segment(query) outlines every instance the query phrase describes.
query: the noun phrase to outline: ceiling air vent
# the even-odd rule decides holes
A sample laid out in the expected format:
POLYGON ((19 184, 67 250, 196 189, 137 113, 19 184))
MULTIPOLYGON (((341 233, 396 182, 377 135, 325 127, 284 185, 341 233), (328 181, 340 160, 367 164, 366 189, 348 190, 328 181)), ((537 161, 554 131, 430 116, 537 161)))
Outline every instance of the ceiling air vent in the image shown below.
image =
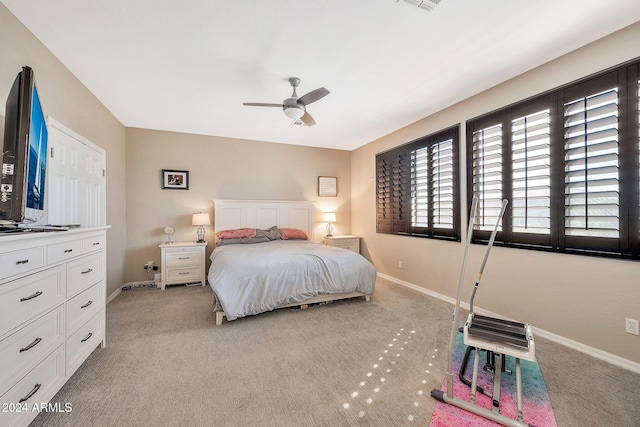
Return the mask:
MULTIPOLYGON (((404 0, 404 2, 417 7, 428 12, 430 12, 443 0, 404 0)), ((398 3, 401 0, 397 0, 398 3)))
POLYGON ((304 127, 308 126, 300 119, 295 119, 291 122, 290 126, 304 127))

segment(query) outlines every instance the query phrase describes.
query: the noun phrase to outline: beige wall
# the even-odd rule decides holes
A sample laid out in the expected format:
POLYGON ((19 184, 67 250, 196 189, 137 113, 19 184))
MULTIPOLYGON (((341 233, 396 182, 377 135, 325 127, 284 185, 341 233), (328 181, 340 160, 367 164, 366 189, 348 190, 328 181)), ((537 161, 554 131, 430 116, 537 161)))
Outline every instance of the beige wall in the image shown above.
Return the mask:
MULTIPOLYGON (((640 56, 640 22, 617 33, 554 61, 364 146, 352 152, 352 233, 364 236, 365 250, 380 272, 417 286, 454 298, 456 294, 465 244, 375 233, 375 177, 374 161, 376 153, 461 122, 461 191, 464 209, 466 213, 465 132, 465 121, 498 108, 640 56), (401 259, 404 269, 397 268, 401 259)), ((556 254, 514 249, 494 248, 491 253, 476 300, 478 307, 531 324, 544 330, 640 364, 640 337, 626 334, 624 330, 624 317, 640 319, 640 263, 599 258, 556 254)), ((469 302, 470 295, 486 246, 473 245, 469 257, 463 301, 469 302)))
POLYGON ((4 114, 6 96, 17 74, 25 64, 34 70, 44 112, 107 151, 107 221, 112 227, 107 233, 107 282, 107 294, 111 293, 121 286, 123 279, 125 244, 125 189, 126 185, 125 162, 125 128, 37 39, 8 11, 4 5, 0 4, 0 115, 4 114))
MULTIPOLYGON (((160 262, 160 252, 158 245, 165 240, 163 228, 169 224, 177 230, 173 241, 196 241, 196 227, 191 225, 191 214, 199 211, 208 212, 213 220, 213 199, 307 200, 316 202, 316 219, 315 240, 321 240, 325 230, 321 222, 321 211, 336 211, 337 217, 334 232, 338 234, 349 234, 351 218, 350 152, 273 143, 131 128, 126 129, 127 188, 127 256, 126 281, 145 280, 144 263, 152 259, 158 266, 160 262), (161 189, 161 169, 189 170, 189 191, 161 189), (338 181, 338 197, 317 197, 317 180, 318 176, 336 176, 338 181)), ((213 248, 213 226, 207 228, 208 256, 213 248)))

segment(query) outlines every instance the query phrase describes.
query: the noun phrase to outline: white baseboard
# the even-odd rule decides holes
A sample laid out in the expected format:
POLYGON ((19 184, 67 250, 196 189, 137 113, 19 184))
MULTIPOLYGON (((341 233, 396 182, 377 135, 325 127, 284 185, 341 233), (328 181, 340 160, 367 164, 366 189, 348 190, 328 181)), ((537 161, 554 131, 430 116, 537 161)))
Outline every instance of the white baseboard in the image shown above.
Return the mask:
MULTIPOLYGON (((558 335, 542 329, 538 328, 532 326, 535 334, 549 340, 586 354, 611 364, 631 371, 636 373, 640 373, 640 364, 589 346, 558 335)), ((455 304, 455 299, 402 280, 396 278, 382 273, 377 273, 378 276, 389 281, 417 291, 421 293, 447 302, 453 305, 455 304)), ((495 317, 505 317, 498 314, 476 307, 476 311, 483 315, 495 317)), ((470 304, 463 302, 459 305, 468 310, 470 304)))
POLYGON ((118 287, 115 291, 108 296, 106 302, 108 304, 122 292, 122 288, 120 287, 118 287))

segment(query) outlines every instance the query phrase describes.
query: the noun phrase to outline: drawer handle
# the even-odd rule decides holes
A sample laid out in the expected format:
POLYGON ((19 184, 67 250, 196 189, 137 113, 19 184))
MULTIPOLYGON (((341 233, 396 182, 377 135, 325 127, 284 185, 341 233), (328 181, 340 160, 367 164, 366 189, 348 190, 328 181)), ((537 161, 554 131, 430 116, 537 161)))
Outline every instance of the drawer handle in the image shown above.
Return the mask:
POLYGON ((190 259, 190 257, 178 257, 179 260, 186 260, 190 259))
POLYGON ((81 342, 85 342, 91 338, 93 334, 90 332, 85 338, 81 340, 81 342))
POLYGON ((30 296, 21 298, 20 301, 21 302, 27 301, 35 298, 43 294, 41 291, 37 291, 37 292, 30 296))
POLYGON ((100 245, 100 242, 95 242, 91 245, 96 246, 100 245))
POLYGON ((29 350, 34 347, 42 341, 42 338, 37 337, 32 343, 25 347, 20 349, 19 352, 21 353, 29 350))
POLYGON ((16 261, 16 265, 18 265, 27 264, 29 261, 29 259, 25 259, 25 260, 16 261))
POLYGON ((64 250, 64 253, 69 253, 73 252, 73 249, 68 249, 64 250))
POLYGON ((31 397, 37 393, 41 386, 41 384, 37 383, 34 387, 29 393, 29 394, 24 397, 20 399, 18 403, 22 403, 26 401, 31 398, 31 397))
POLYGON ((86 274, 92 272, 93 270, 94 269, 90 268, 86 270, 81 272, 81 274, 86 274))
POLYGON ((177 274, 182 275, 189 275, 189 272, 180 272, 177 274))
POLYGON ((81 306, 80 308, 83 309, 89 307, 92 303, 94 301, 90 300, 86 303, 87 304, 81 306))

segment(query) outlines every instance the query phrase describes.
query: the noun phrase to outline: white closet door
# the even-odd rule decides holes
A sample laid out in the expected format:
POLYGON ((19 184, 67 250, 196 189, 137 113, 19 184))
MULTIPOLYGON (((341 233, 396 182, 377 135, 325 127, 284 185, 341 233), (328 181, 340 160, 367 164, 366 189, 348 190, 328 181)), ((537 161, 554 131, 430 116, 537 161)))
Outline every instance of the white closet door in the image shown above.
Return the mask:
POLYGON ((106 155, 104 150, 49 117, 49 156, 47 166, 47 216, 49 224, 60 225, 67 225, 78 224, 85 227, 106 225, 106 189, 106 155))

